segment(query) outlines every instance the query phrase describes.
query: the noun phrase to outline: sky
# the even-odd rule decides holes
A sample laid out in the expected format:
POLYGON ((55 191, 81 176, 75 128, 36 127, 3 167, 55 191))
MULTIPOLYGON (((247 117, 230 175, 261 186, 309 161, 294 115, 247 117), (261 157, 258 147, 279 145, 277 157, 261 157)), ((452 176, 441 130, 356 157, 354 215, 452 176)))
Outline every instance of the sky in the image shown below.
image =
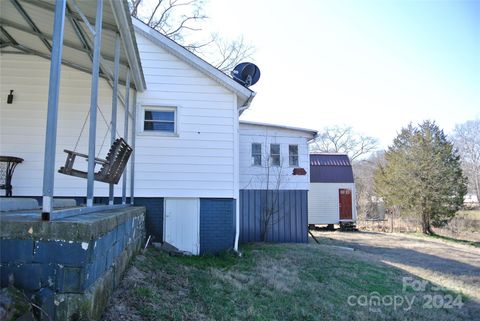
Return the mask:
POLYGON ((261 77, 258 83, 251 87, 257 94, 250 108, 242 115, 242 119, 316 129, 334 126, 352 126, 357 132, 378 138, 381 148, 386 148, 400 130, 411 122, 418 123, 425 119, 434 120, 448 135, 457 124, 480 117, 480 0, 468 1, 312 0, 283 1, 277 0, 208 0, 204 10, 210 18, 204 27, 207 31, 216 32, 225 37, 235 38, 242 35, 256 50, 251 60, 261 69, 261 77))

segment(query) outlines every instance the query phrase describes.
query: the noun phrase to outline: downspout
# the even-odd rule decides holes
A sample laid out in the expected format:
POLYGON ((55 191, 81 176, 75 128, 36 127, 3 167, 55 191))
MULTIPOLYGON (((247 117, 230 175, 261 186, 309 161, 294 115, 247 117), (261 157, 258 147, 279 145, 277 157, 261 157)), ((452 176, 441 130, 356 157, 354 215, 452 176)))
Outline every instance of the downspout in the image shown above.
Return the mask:
MULTIPOLYGON (((234 251, 238 253, 239 236, 240 230, 240 209, 239 205, 240 201, 239 196, 240 194, 238 189, 238 195, 236 203, 236 209, 235 218, 236 220, 235 229, 236 227, 235 236, 234 251)), ((244 110, 248 109, 249 108, 252 101, 256 94, 255 92, 251 92, 250 96, 247 99, 243 105, 239 108, 238 109, 238 116, 240 116, 244 110)), ((238 145, 240 145, 240 141, 239 143, 240 138, 238 137, 238 145)), ((239 127, 237 127, 237 130, 239 131, 239 127)), ((239 163, 239 156, 237 160, 239 163)), ((237 119, 237 125, 238 123, 238 117, 237 119)), ((240 166, 237 167, 240 169, 240 166)), ((239 136, 239 132, 238 132, 238 136, 239 136)), ((240 153, 240 151, 237 152, 240 153)))

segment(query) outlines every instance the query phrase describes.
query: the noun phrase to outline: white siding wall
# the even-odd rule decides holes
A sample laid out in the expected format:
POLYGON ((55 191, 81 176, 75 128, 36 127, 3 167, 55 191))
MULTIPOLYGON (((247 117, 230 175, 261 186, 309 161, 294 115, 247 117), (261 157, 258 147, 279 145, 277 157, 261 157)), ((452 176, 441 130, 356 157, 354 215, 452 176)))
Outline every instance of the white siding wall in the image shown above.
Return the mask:
POLYGON ((355 207, 356 193, 354 183, 311 183, 309 192, 308 193, 308 224, 339 224, 339 189, 352 189, 352 216, 353 220, 356 220, 356 205, 355 207))
POLYGON ((137 99, 137 115, 138 119, 135 161, 135 195, 157 197, 222 197, 237 198, 235 171, 235 162, 238 158, 235 143, 237 115, 237 96, 191 66, 172 55, 142 35, 136 34, 137 41, 148 90, 143 93, 139 93, 137 99), (177 108, 177 136, 157 135, 143 131, 143 106, 173 106, 177 108))
POLYGON ((276 189, 277 177, 280 177, 280 189, 285 190, 289 189, 308 190, 310 185, 309 166, 309 157, 307 141, 312 138, 308 133, 294 130, 265 126, 246 124, 240 123, 240 189, 267 189, 267 180, 271 189, 276 189), (299 157, 299 167, 303 168, 307 171, 307 175, 292 175, 294 166, 289 166, 289 144, 298 145, 299 157), (281 162, 281 167, 270 166, 270 179, 268 179, 267 170, 267 158, 270 153, 270 144, 280 144, 281 162), (262 143, 262 166, 252 166, 251 147, 252 143, 262 143))
MULTIPOLYGON (((18 156, 24 159, 23 163, 18 166, 14 174, 12 183, 14 196, 42 196, 42 188, 44 151, 50 61, 35 56, 12 54, 0 54, 0 86, 2 95, 0 101, 0 155, 18 156), (6 104, 6 97, 10 89, 14 90, 14 104, 6 104)), ((91 75, 62 65, 55 169, 64 165, 66 155, 62 150, 67 149, 73 150, 90 105, 90 93, 91 75)), ((85 196, 87 180, 55 173, 55 185, 54 196, 85 196)), ((99 86, 99 105, 108 122, 110 121, 112 92, 105 80, 101 80, 99 86)), ((97 133, 97 154, 102 143, 107 126, 98 112, 97 133)), ((87 154, 88 146, 88 120, 86 127, 76 151, 87 154)), ((95 196, 108 196, 108 184, 95 181, 95 196)), ((123 137, 123 128, 124 108, 119 102, 117 127, 119 134, 123 137)), ((109 133, 103 147, 98 156, 104 159, 110 147, 110 135, 109 133)), ((87 162, 78 157, 76 162, 80 169, 86 170, 87 162)), ((116 188, 116 195, 121 195, 121 183, 116 188)), ((125 89, 121 86, 122 94, 125 89)))

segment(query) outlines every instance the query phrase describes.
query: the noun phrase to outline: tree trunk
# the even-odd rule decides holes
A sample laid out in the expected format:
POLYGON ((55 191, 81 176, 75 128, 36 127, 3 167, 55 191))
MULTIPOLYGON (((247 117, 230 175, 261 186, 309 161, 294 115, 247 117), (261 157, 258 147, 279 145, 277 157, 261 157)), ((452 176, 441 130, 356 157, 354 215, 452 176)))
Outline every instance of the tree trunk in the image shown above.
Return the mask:
POLYGON ((430 220, 430 214, 425 211, 423 211, 422 214, 422 233, 425 234, 430 235, 428 234, 433 234, 431 229, 430 220))
POLYGON ((476 174, 478 173, 474 173, 475 177, 474 176, 475 184, 475 188, 477 199, 477 201, 480 205, 480 184, 479 175, 476 174))

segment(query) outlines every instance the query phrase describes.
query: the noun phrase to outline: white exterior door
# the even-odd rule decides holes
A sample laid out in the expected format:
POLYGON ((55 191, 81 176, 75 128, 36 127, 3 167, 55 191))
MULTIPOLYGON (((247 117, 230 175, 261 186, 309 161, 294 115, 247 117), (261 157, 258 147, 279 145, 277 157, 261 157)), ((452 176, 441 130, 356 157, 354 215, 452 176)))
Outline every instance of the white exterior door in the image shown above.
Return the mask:
POLYGON ((174 246, 181 251, 189 252, 195 255, 199 255, 199 225, 200 221, 199 217, 200 208, 199 199, 193 198, 165 198, 165 210, 164 241, 174 246))

